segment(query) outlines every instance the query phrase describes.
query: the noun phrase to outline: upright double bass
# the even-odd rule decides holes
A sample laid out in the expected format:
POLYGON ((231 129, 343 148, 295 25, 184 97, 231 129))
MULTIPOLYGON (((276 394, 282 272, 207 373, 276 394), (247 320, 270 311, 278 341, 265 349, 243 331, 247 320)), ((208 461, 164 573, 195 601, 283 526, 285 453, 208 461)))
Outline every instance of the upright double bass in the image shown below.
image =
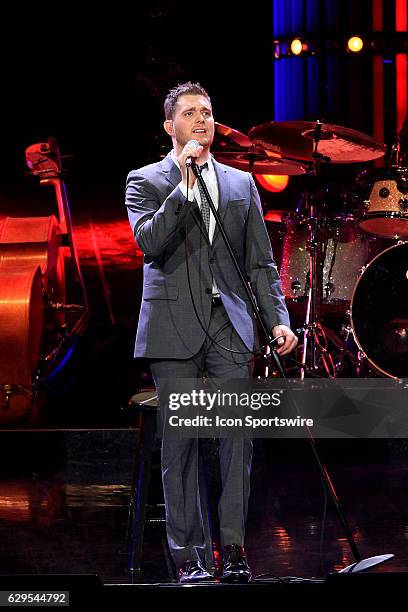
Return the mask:
POLYGON ((73 234, 70 211, 65 186, 61 176, 61 158, 56 140, 50 137, 47 142, 32 145, 26 149, 26 162, 31 174, 38 176, 41 185, 49 185, 54 189, 57 203, 56 213, 48 216, 6 217, 0 231, 0 425, 26 423, 36 419, 37 397, 42 382, 61 361, 73 339, 83 332, 87 325, 89 313, 87 296, 73 234))

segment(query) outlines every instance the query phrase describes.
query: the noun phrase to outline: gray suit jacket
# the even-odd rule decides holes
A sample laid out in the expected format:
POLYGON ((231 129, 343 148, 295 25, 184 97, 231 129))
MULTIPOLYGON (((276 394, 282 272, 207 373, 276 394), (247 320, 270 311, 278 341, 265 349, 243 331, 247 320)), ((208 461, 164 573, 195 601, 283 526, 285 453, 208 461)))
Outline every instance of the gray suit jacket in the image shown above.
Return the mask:
MULTIPOLYGON (((197 202, 187 202, 178 186, 181 180, 181 173, 168 154, 164 160, 130 172, 127 179, 126 202, 129 219, 136 240, 144 255, 144 273, 143 294, 136 340, 135 357, 158 358, 187 358, 198 352, 206 337, 199 320, 207 330, 211 311, 212 278, 215 279, 223 303, 233 325, 247 347, 252 351, 256 344, 256 326, 250 305, 218 228, 210 244, 197 202)), ((264 221, 258 193, 250 174, 219 163, 213 159, 219 190, 219 212, 233 249, 255 294, 258 305, 269 329, 278 324, 290 325, 279 277, 264 221)))

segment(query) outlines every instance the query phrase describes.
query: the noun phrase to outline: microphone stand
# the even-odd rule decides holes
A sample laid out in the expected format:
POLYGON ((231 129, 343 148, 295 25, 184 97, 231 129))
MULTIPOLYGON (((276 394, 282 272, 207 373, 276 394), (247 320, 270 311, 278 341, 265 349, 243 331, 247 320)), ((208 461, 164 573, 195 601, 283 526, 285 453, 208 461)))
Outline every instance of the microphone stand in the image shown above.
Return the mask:
POLYGON ((247 295, 257 319, 267 340, 267 341, 275 360, 275 364, 279 373, 282 378, 285 378, 285 371, 279 357, 273 349, 273 339, 269 331, 266 326, 252 290, 247 283, 244 274, 232 248, 229 240, 224 228, 223 224, 210 196, 208 189, 202 177, 201 170, 195 162, 191 162, 191 167, 200 185, 204 192, 219 229, 238 275, 247 295))
MULTIPOLYGON (((283 379, 291 407, 296 415, 300 413, 295 399, 291 393, 285 369, 279 356, 274 349, 273 340, 257 304, 252 288, 248 285, 244 274, 232 248, 221 219, 211 197, 198 165, 192 160, 191 167, 206 197, 221 235, 223 239, 235 268, 253 309, 254 314, 264 334, 270 349, 269 358, 273 357, 279 376, 283 379)), ((346 537, 347 541, 355 562, 341 571, 346 572, 357 572, 382 563, 393 557, 395 555, 384 555, 363 559, 346 518, 339 499, 329 474, 319 455, 313 435, 308 426, 304 425, 308 440, 325 486, 333 503, 337 515, 346 537)))

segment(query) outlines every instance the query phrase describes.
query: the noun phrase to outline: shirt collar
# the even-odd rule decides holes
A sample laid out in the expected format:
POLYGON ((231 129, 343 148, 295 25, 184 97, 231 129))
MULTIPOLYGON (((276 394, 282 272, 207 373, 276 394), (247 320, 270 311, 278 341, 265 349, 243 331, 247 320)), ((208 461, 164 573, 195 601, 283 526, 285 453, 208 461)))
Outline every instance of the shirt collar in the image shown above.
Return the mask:
MULTIPOLYGON (((172 161, 173 161, 176 165, 180 170, 180 166, 179 164, 175 152, 173 148, 170 153, 172 161)), ((214 171, 214 167, 212 161, 212 156, 210 153, 208 160, 208 172, 212 172, 214 171)))

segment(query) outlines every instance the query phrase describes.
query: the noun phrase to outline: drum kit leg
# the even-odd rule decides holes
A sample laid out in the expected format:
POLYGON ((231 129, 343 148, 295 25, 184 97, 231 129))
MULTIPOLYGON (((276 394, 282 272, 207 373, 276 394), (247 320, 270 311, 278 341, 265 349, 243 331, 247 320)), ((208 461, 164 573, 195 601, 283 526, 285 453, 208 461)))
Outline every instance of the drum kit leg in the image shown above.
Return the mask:
POLYGON ((323 167, 354 163, 365 164, 385 155, 385 146, 366 134, 347 128, 316 122, 271 122, 251 128, 247 136, 217 123, 220 151, 213 154, 221 162, 257 174, 303 175, 307 189, 297 210, 282 217, 283 239, 280 271, 283 289, 293 321, 299 325, 303 340, 299 344, 294 367, 288 369, 295 377, 384 376, 400 379, 408 376, 408 168, 399 165, 397 158, 385 167, 361 170, 350 187, 333 197, 325 188, 323 167), (340 197, 342 206, 333 206, 331 199, 338 203, 340 197))

